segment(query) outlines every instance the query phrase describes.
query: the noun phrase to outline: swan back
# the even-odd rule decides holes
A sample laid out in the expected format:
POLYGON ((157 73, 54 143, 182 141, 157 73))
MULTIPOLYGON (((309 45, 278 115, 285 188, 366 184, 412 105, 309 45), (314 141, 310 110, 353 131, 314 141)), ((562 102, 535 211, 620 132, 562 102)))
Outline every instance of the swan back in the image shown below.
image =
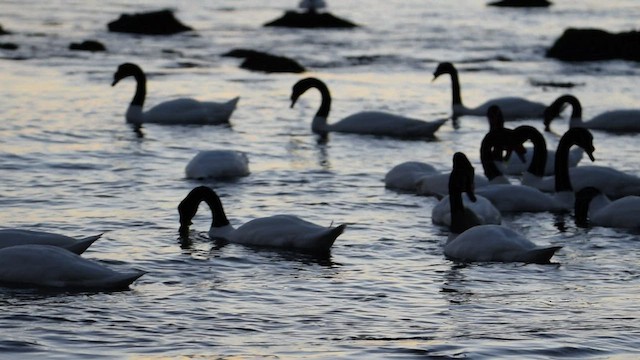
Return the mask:
POLYGON ((98 263, 83 258, 71 252, 56 246, 44 245, 19 245, 0 249, 0 283, 11 286, 30 287, 44 287, 74 289, 111 290, 124 289, 145 273, 140 271, 117 272, 98 263))
POLYGON ((218 178, 222 179, 240 177, 249 175, 248 159, 245 153, 235 151, 221 150, 211 150, 207 151, 200 151, 195 157, 190 160, 185 169, 186 178, 196 179, 213 178, 218 178))

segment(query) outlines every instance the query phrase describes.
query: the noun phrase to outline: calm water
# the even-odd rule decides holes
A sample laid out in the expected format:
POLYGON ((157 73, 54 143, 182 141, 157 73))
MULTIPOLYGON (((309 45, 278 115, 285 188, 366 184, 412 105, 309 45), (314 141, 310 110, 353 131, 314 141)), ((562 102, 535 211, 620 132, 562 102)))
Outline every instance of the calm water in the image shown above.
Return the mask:
MULTIPOLYGON (((107 232, 84 256, 118 268, 137 268, 148 272, 127 291, 112 293, 53 293, 31 290, 0 289, 0 352, 9 357, 89 358, 209 357, 214 358, 499 358, 633 358, 640 355, 640 241, 638 233, 601 228, 577 229, 571 217, 546 214, 506 216, 505 222, 540 244, 563 245, 554 265, 490 264, 459 265, 445 259, 441 251, 447 232, 431 224, 430 213, 436 200, 385 190, 382 179, 389 169, 402 161, 422 160, 447 170, 454 152, 463 150, 477 166, 479 142, 487 127, 484 118, 465 117, 456 128, 447 122, 434 141, 400 141, 386 138, 333 134, 327 144, 318 144, 309 126, 320 100, 318 94, 307 93, 293 110, 289 108, 290 87, 302 76, 317 76, 327 82, 334 96, 332 120, 363 109, 387 110, 429 120, 449 116, 450 82, 445 78, 430 82, 437 62, 450 60, 459 66, 465 103, 475 105, 490 97, 517 95, 548 102, 569 90, 582 100, 585 118, 615 108, 638 108, 638 64, 618 61, 584 64, 561 63, 544 58, 544 51, 566 27, 597 27, 619 32, 637 27, 640 9, 636 0, 600 1, 555 0, 556 6, 543 10, 488 9, 482 1, 331 1, 331 12, 365 26, 353 31, 307 31, 260 28, 261 24, 281 15, 298 1, 220 0, 207 5, 164 1, 64 1, 0 0, 0 24, 15 34, 0 37, 0 41, 19 43, 19 51, 0 51, 0 150, 2 226, 61 232, 76 236, 107 232), (189 247, 180 247, 176 206, 191 188, 204 183, 219 191, 233 224, 276 213, 293 213, 320 224, 349 223, 327 258, 212 243, 207 237, 208 213, 201 210, 192 227, 202 232, 189 247), (230 127, 144 126, 145 138, 139 139, 124 122, 124 113, 135 89, 131 78, 111 88, 112 73, 121 62, 138 62, 149 74, 147 106, 178 95, 215 100, 242 96, 230 127), (249 153, 252 175, 233 182, 198 182, 184 179, 184 165, 200 149, 239 149, 249 153), (198 32, 168 37, 142 37, 106 33, 106 24, 122 13, 168 8, 177 10, 176 16, 198 32), (293 57, 311 70, 306 75, 252 73, 238 68, 239 60, 220 57, 222 53, 241 46, 293 57), (87 39, 98 39, 108 47, 107 53, 68 52, 67 45, 87 39), (533 86, 533 82, 575 82, 573 90, 533 86)), ((594 132, 597 164, 611 165, 640 176, 637 136, 594 132)), ((550 147, 557 144, 558 136, 545 134, 550 147)), ((562 133, 567 122, 558 120, 554 127, 562 133)), ((524 122, 542 129, 540 122, 524 122)))

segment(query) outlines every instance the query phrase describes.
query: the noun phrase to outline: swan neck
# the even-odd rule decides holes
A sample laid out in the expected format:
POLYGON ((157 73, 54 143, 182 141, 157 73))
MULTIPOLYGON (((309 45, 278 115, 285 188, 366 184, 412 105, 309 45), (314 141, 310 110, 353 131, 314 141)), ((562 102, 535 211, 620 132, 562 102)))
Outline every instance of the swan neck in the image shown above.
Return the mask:
POLYGON ((573 192, 573 188, 570 180, 569 169, 569 153, 571 146, 575 144, 571 141, 569 141, 565 138, 561 138, 556 151, 554 168, 555 178, 555 189, 556 193, 563 191, 573 192))
POLYGON ((462 100, 461 97, 461 91, 458 73, 456 69, 452 69, 451 73, 450 71, 452 90, 452 106, 457 106, 455 105, 463 106, 462 100))
POLYGON ((533 154, 531 158, 531 162, 527 170, 531 174, 536 176, 543 177, 545 173, 545 169, 548 155, 545 138, 536 130, 534 129, 526 129, 526 135, 529 140, 533 143, 533 154))
MULTIPOLYGON (((463 223, 464 213, 464 206, 462 197, 462 193, 458 187, 452 185, 452 179, 450 179, 449 186, 449 198, 450 206, 451 222, 450 231, 451 233, 460 234, 466 230, 463 223)), ((456 176, 453 173, 452 176, 456 176)))
POLYGON ((146 77, 144 73, 140 72, 140 73, 134 75, 137 84, 136 91, 130 105, 132 105, 143 107, 146 95, 146 77))
POLYGON ((230 224, 228 220, 221 201, 217 195, 209 195, 203 199, 207 204, 210 208, 212 215, 212 223, 211 227, 217 228, 226 226, 230 224))
POLYGON ((330 111, 331 105, 331 101, 332 101, 330 93, 327 87, 323 84, 317 87, 321 95, 321 103, 319 108, 316 114, 316 117, 324 117, 325 121, 328 117, 330 111))
POLYGON ((480 155, 481 161, 485 175, 489 181, 503 175, 502 173, 493 160, 494 157, 492 153, 492 150, 496 142, 496 137, 495 132, 489 132, 483 139, 481 145, 480 151, 480 155))

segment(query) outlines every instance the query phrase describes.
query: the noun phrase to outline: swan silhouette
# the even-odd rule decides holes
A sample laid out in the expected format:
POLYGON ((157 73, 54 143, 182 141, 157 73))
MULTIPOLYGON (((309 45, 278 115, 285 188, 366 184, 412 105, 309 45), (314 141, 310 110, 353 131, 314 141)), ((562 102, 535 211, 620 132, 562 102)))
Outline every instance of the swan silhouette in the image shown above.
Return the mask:
POLYGON ((437 130, 445 123, 447 119, 442 119, 429 122, 379 111, 364 111, 353 114, 337 122, 328 125, 327 121, 331 106, 331 96, 328 88, 325 83, 316 78, 306 78, 297 82, 292 88, 291 101, 292 108, 300 96, 313 87, 321 93, 321 104, 313 119, 311 127, 313 132, 324 137, 330 132, 352 133, 356 134, 385 136, 399 138, 432 138, 437 130))
POLYGON ((474 108, 469 108, 464 105, 462 100, 460 83, 457 70, 451 62, 443 62, 438 65, 434 75, 434 80, 444 74, 449 74, 451 78, 452 90, 452 109, 454 117, 465 115, 470 115, 485 116, 488 110, 491 105, 498 105, 501 109, 506 120, 515 120, 529 118, 541 118, 546 107, 543 103, 531 101, 520 97, 505 97, 492 99, 474 108))
POLYGON ((320 226, 304 220, 296 216, 290 215, 278 215, 254 219, 236 228, 231 225, 226 216, 220 199, 214 190, 205 186, 200 186, 193 189, 181 202, 178 207, 180 218, 180 227, 179 231, 182 237, 187 237, 190 224, 198 209, 199 204, 203 201, 208 204, 212 213, 212 223, 208 233, 212 239, 220 239, 233 243, 247 245, 280 248, 320 253, 329 251, 336 239, 346 228, 345 223, 333 228, 320 226))
POLYGON ((475 199, 473 180, 473 168, 464 154, 459 152, 454 154, 453 163, 449 186, 449 194, 451 213, 451 223, 450 234, 444 248, 444 253, 447 258, 458 261, 467 262, 519 262, 544 264, 549 263, 551 258, 561 246, 539 246, 508 227, 493 224, 481 225, 476 216, 465 208, 462 199, 462 192, 466 192, 471 200, 475 199))
POLYGON ((146 76, 142 70, 138 65, 131 63, 125 63, 120 65, 114 74, 113 87, 121 80, 132 75, 135 78, 137 85, 135 94, 126 112, 126 120, 127 122, 138 126, 145 123, 152 123, 169 125, 186 124, 205 124, 212 125, 228 123, 231 115, 235 109, 240 97, 234 98, 226 102, 203 102, 189 98, 181 98, 164 102, 157 105, 146 111, 142 111, 146 95, 146 76))
POLYGON ((117 272, 98 263, 84 258, 58 246, 29 244, 8 247, 0 249, 0 284, 7 286, 91 290, 118 290, 125 289, 134 281, 146 272, 138 271, 117 272))
POLYGON ((569 127, 581 127, 589 129, 623 133, 633 133, 640 132, 640 109, 624 109, 608 111, 598 115, 587 121, 583 121, 582 116, 582 109, 580 101, 575 96, 566 94, 559 97, 544 111, 544 123, 546 131, 550 131, 550 125, 553 120, 560 115, 565 105, 570 105, 572 110, 569 122, 569 127))
POLYGON ((97 240, 102 236, 102 234, 86 237, 81 239, 77 239, 64 235, 47 232, 18 229, 0 229, 0 248, 10 247, 11 246, 31 244, 38 245, 46 245, 57 246, 68 250, 76 254, 81 254, 97 240))

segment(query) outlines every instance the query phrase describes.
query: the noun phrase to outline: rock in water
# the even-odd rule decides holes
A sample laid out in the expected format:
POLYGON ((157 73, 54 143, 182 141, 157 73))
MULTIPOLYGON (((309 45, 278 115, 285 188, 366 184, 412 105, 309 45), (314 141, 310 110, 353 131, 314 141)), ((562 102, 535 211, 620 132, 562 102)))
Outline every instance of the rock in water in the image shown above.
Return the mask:
POLYGON ((248 70, 259 71, 270 73, 278 72, 281 73, 285 72, 292 73, 300 73, 305 71, 305 68, 294 60, 282 56, 278 56, 253 50, 243 49, 236 49, 222 55, 224 56, 240 58, 245 58, 240 67, 248 70))
POLYGON ((282 27, 303 28, 352 28, 357 27, 357 25, 349 21, 337 17, 329 13, 306 12, 287 11, 283 16, 263 25, 266 26, 282 27))
POLYGON ((568 28, 546 53, 546 56, 566 61, 590 61, 620 59, 625 60, 640 61, 640 32, 634 31, 619 33, 610 33, 603 30, 595 29, 582 29, 568 28))
POLYGON ((133 14, 122 14, 119 19, 113 21, 108 24, 108 31, 115 32, 155 35, 168 35, 193 30, 192 28, 183 24, 174 17, 173 13, 169 10, 163 10, 159 11, 133 14))

